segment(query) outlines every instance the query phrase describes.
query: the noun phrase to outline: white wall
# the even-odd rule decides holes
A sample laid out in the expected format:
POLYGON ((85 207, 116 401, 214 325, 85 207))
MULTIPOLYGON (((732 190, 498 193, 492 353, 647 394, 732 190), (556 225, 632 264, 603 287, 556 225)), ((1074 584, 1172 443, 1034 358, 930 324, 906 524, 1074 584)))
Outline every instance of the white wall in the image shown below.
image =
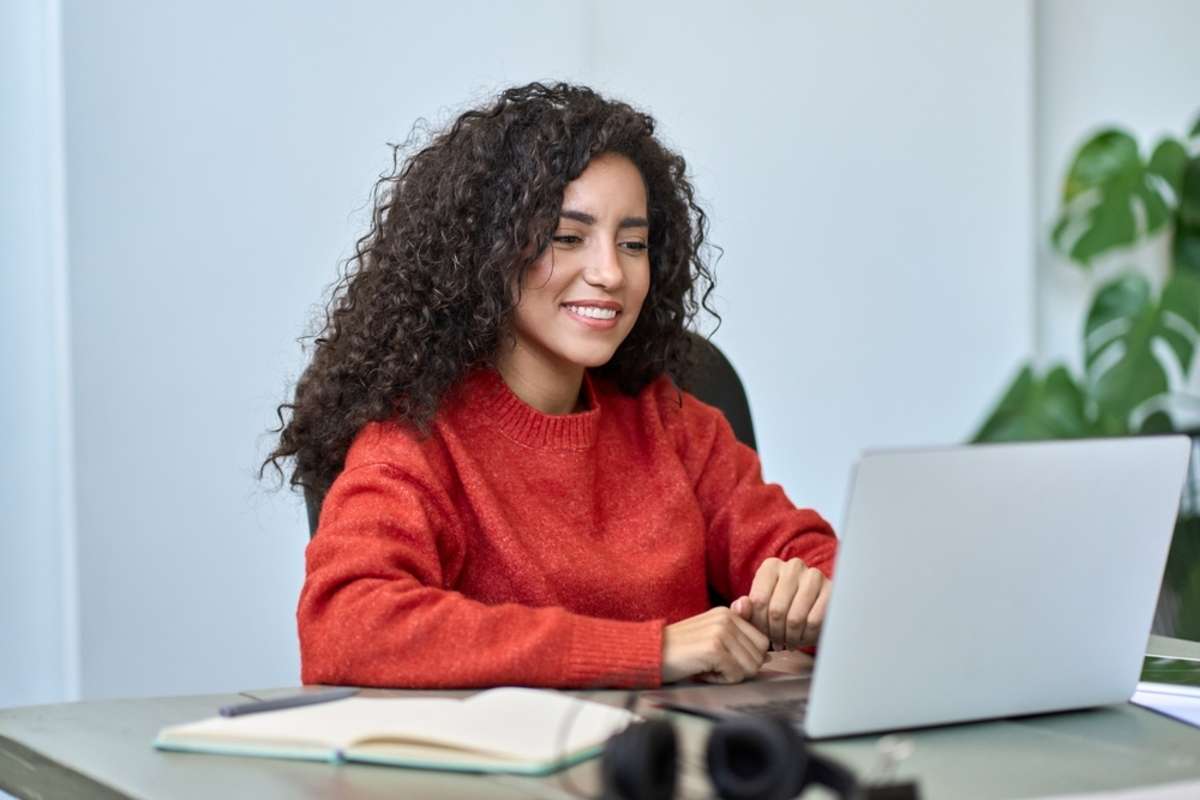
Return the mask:
POLYGON ((1131 264, 1160 279, 1167 261, 1165 236, 1134 251, 1116 254, 1099 262, 1091 273, 1085 272, 1051 249, 1047 237, 1057 213, 1063 178, 1078 147, 1096 129, 1113 125, 1128 129, 1137 137, 1146 155, 1164 133, 1183 138, 1200 113, 1200 5, 1193 0, 1155 0, 1136 4, 1123 0, 1044 0, 1036 4, 1037 111, 1036 116, 1038 277, 1037 346, 1043 361, 1064 361, 1081 368, 1082 331, 1088 305, 1096 287, 1131 264))
POLYGON ((456 3, 435 8, 363 1, 337 5, 66 1, 63 12, 71 314, 78 490, 82 688, 87 697, 204 691, 295 683, 298 659, 293 615, 307 530, 298 496, 269 493, 252 475, 270 440, 263 434, 303 361, 295 343, 364 222, 368 190, 417 115, 441 117, 495 85, 548 77, 586 80, 648 108, 691 163, 725 257, 718 266, 722 343, 748 384, 768 477, 840 522, 849 465, 862 446, 961 441, 981 418, 1019 359, 1032 349, 1032 9, 1027 2, 884 4, 750 3, 456 3))
POLYGON ((728 352, 747 386, 767 478, 783 483, 794 502, 812 505, 840 523, 851 464, 863 448, 961 442, 972 433, 1032 344, 1032 20, 1028 3, 939 1, 918 3, 781 3, 709 4, 698 14, 693 3, 606 4, 600 22, 597 61, 602 85, 642 102, 663 120, 663 131, 688 157, 713 216, 713 239, 727 251, 718 266, 719 311, 725 319, 715 339, 728 352), (684 45, 679 55, 630 44, 627 21, 636 16, 639 29, 668 32, 684 45))
POLYGON ((173 693, 296 683, 299 674, 294 609, 302 579, 307 526, 299 497, 258 484, 253 473, 271 443, 265 433, 302 362, 296 342, 363 224, 370 187, 392 158, 386 142, 403 140, 417 116, 438 116, 494 83, 577 73, 583 63, 581 3, 526 3, 518 16, 508 6, 484 1, 433 6, 375 2, 304 4, 223 0, 200 3, 91 2, 67 0, 64 16, 76 402, 78 438, 83 684, 85 696, 173 693))
POLYGON ((59 11, 56 1, 16 0, 0 4, 0 199, 0 389, 0 421, 4 439, 0 451, 0 707, 53 701, 73 696, 77 690, 77 637, 74 595, 69 386, 66 353, 66 284, 64 242, 59 11))

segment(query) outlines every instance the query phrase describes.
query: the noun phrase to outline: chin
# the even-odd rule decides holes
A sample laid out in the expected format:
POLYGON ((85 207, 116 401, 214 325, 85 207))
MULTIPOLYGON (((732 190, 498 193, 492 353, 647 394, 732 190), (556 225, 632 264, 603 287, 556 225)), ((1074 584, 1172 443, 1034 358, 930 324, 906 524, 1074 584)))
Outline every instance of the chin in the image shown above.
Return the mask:
POLYGON ((585 368, 597 368, 605 365, 611 360, 614 353, 608 353, 607 355, 589 358, 579 358, 571 359, 573 363, 585 368))
POLYGON ((595 368, 607 364, 615 354, 617 348, 582 348, 561 354, 564 359, 576 365, 586 368, 595 368))

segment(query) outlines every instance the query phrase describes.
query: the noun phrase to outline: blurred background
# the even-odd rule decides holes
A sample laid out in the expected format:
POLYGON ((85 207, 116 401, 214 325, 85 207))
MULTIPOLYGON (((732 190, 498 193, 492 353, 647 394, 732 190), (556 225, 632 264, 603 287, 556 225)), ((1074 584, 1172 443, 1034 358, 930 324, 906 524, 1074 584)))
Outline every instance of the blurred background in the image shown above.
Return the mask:
MULTIPOLYGON (((1021 364, 1080 363, 1080 330, 1098 273, 1072 267, 1049 243, 1067 169, 1088 135, 1117 123, 1143 141, 1186 134, 1200 108, 1200 7, 1192 0, 933 0, 901 3, 548 1, 419 3, 354 0, 346 3, 4 0, 0 13, 0 424, 0 707, 83 698, 210 692, 297 684, 300 672, 294 618, 308 534, 301 496, 256 477, 280 403, 305 364, 299 344, 368 218, 370 189, 419 117, 436 126, 508 84, 561 79, 586 83, 653 113, 665 140, 687 158, 723 255, 716 265, 720 344, 741 373, 749 396, 766 477, 840 526, 851 465, 864 448, 955 443, 974 437, 1021 364)), ((1150 256, 1168 246, 1150 236, 1150 256)))

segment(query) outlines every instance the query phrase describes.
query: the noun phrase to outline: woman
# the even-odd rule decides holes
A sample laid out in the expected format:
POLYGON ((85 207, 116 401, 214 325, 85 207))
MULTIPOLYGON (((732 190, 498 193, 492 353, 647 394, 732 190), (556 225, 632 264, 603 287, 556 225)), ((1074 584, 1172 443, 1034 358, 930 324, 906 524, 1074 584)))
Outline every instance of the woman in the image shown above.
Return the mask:
POLYGON ((291 482, 326 495, 317 532, 307 550, 307 576, 297 608, 304 682, 413 687, 469 687, 500 684, 643 687, 690 677, 733 683, 757 673, 770 646, 811 646, 823 619, 836 543, 828 524, 812 511, 795 509, 778 486, 763 484, 755 452, 736 441, 722 413, 675 387, 688 361, 687 330, 712 286, 701 256, 706 221, 685 175, 685 162, 653 138, 654 119, 581 86, 534 84, 507 90, 485 108, 466 112, 378 183, 372 226, 336 291, 310 365, 302 377, 270 463, 295 459, 291 482), (709 587, 735 603, 710 610, 709 587))

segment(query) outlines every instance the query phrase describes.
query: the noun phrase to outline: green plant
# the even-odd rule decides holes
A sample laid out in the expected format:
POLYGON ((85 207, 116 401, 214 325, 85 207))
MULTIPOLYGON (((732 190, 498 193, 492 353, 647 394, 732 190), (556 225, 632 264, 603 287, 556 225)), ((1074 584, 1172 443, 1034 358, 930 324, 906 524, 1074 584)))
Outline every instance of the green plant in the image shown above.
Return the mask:
MULTIPOLYGON (((1040 375, 1031 362, 1024 365, 972 440, 978 442, 1087 437, 1177 430, 1178 410, 1186 405, 1200 410, 1200 399, 1183 391, 1200 338, 1200 155, 1172 137, 1162 139, 1146 160, 1131 134, 1111 127, 1091 136, 1077 152, 1064 182, 1059 216, 1051 235, 1052 244, 1082 269, 1089 270, 1098 257, 1121 254, 1151 236, 1167 235, 1171 238, 1169 278, 1156 294, 1147 278, 1132 268, 1099 288, 1092 300, 1083 331, 1083 374, 1077 377, 1065 365, 1054 365, 1040 375)), ((1200 118, 1188 134, 1194 145, 1200 137, 1200 118)))
MULTIPOLYGON (((1077 152, 1065 180, 1058 219, 1051 234, 1051 243, 1082 269, 1089 270, 1100 256, 1123 257, 1147 237, 1167 235, 1171 240, 1169 269, 1161 291, 1156 293, 1147 278, 1132 266, 1097 289, 1085 318, 1083 334, 1083 374, 1077 378, 1066 365, 1056 364, 1040 375, 1030 362, 1024 365, 973 439, 978 442, 1068 438, 1166 432, 1180 429, 1180 409, 1200 410, 1200 398, 1187 393, 1186 385, 1200 339, 1200 156, 1175 139, 1163 138, 1145 161, 1134 138, 1122 130, 1106 129, 1089 138, 1077 152)), ((1193 464, 1168 558, 1156 617, 1155 632, 1200 641, 1200 466, 1193 464)), ((1188 134, 1193 146, 1200 144, 1200 118, 1188 134)), ((1200 438, 1200 431, 1192 430, 1193 442, 1200 438)))

